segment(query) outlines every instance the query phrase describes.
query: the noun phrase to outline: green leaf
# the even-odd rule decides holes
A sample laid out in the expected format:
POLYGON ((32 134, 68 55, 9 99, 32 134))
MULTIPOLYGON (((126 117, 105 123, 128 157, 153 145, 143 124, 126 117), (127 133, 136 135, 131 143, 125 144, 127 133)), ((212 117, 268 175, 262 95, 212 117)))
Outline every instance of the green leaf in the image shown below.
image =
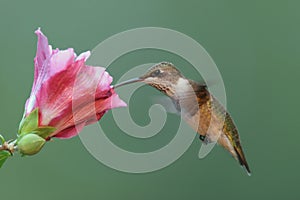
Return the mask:
POLYGON ((45 139, 52 133, 56 131, 56 128, 55 127, 47 126, 41 126, 43 127, 39 127, 32 132, 34 133, 45 139))
POLYGON ((26 117, 21 121, 20 126, 18 133, 21 135, 27 134, 34 131, 34 130, 38 128, 38 108, 37 108, 34 110, 26 117))
POLYGON ((4 145, 5 141, 4 137, 0 134, 0 141, 2 145, 3 143, 4 145))
POLYGON ((7 158, 11 156, 10 152, 9 152, 5 150, 1 151, 0 152, 0 169, 4 163, 7 159, 7 158))

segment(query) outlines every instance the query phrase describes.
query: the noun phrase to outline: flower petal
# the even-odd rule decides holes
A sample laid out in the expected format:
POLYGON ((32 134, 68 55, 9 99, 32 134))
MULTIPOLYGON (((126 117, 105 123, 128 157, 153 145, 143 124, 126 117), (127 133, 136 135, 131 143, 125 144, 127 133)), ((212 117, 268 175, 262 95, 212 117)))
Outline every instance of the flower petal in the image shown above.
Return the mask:
POLYGON ((111 81, 112 79, 107 72, 104 71, 104 68, 98 67, 93 67, 83 66, 79 71, 75 83, 73 87, 72 104, 71 103, 67 105, 64 111, 65 115, 58 115, 58 117, 50 121, 50 126, 58 127, 57 132, 50 136, 56 137, 56 134, 77 124, 86 123, 86 125, 93 123, 99 120, 106 111, 116 107, 122 107, 126 105, 118 96, 110 86, 111 81))
POLYGON ((37 77, 45 67, 44 65, 45 61, 49 58, 52 53, 52 49, 51 46, 49 46, 47 37, 42 33, 40 27, 39 29, 35 31, 35 33, 38 37, 37 50, 35 60, 35 79, 36 81, 37 77))
POLYGON ((26 103, 24 117, 34 109, 39 107, 39 126, 48 126, 55 127, 56 131, 50 135, 50 137, 69 138, 78 134, 85 126, 96 122, 109 110, 116 107, 126 106, 126 104, 120 99, 111 86, 112 78, 105 70, 105 68, 99 67, 86 66, 85 62, 90 55, 90 51, 80 54, 77 59, 73 49, 61 50, 57 49, 53 50, 49 43, 47 38, 39 28, 36 32, 38 39, 37 51, 35 59, 35 77, 33 86, 30 97, 26 103))
POLYGON ((35 59, 35 72, 34 81, 30 97, 27 101, 25 108, 25 115, 29 114, 37 105, 37 95, 43 83, 47 81, 51 77, 63 70, 64 70, 73 63, 75 58, 74 54, 74 50, 70 48, 66 50, 60 51, 57 49, 52 52, 52 47, 48 44, 48 40, 46 36, 42 33, 40 29, 35 32, 38 37, 37 53, 35 59))
POLYGON ((85 124, 86 123, 84 123, 80 124, 75 126, 75 125, 64 130, 55 135, 55 137, 62 139, 67 139, 71 138, 75 136, 84 128, 85 124))
POLYGON ((89 52, 91 51, 87 51, 87 52, 82 53, 76 58, 76 62, 78 60, 84 59, 85 62, 89 57, 91 53, 89 52))
POLYGON ((67 69, 67 68, 71 66, 74 61, 75 57, 74 54, 74 50, 71 48, 70 48, 66 50, 61 50, 55 54, 52 55, 49 61, 48 66, 49 70, 47 72, 46 76, 43 81, 47 81, 47 79, 54 75, 56 75, 55 74, 67 69))
POLYGON ((41 117, 40 121, 41 125, 48 125, 54 117, 55 118, 59 117, 63 114, 70 112, 66 110, 72 105, 73 93, 73 88, 77 73, 84 64, 84 61, 78 61, 70 65, 71 70, 66 69, 49 78, 46 82, 42 84, 41 88, 38 93, 37 96, 38 107, 40 107, 41 117))

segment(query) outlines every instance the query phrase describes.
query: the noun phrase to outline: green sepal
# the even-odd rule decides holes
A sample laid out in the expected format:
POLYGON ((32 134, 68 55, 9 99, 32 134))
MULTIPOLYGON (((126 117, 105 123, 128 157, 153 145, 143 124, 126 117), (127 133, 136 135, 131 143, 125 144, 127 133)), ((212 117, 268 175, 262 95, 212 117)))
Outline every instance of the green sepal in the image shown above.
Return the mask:
POLYGON ((34 133, 45 139, 49 137, 50 134, 56 131, 56 128, 55 127, 47 126, 41 126, 43 127, 39 127, 32 132, 34 133))
POLYGON ((39 118, 38 113, 38 108, 34 109, 29 115, 22 120, 19 127, 19 132, 18 130, 19 135, 22 135, 27 134, 32 132, 36 129, 38 128, 38 122, 39 118))
POLYGON ((0 151, 0 169, 4 163, 7 159, 7 158, 11 156, 10 152, 5 150, 1 150, 3 151, 0 151))
POLYGON ((52 133, 56 131, 56 129, 55 127, 47 126, 41 126, 39 127, 38 123, 39 121, 38 108, 37 108, 34 110, 26 117, 21 121, 19 130, 18 132, 20 136, 22 136, 31 133, 36 134, 45 139, 52 133))

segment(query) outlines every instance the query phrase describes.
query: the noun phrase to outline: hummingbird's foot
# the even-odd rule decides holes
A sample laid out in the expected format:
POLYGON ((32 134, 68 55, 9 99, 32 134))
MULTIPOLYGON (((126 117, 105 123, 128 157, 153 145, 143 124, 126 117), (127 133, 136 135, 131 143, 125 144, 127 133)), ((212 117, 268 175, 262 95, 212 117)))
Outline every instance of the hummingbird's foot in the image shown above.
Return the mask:
POLYGON ((205 135, 200 135, 199 138, 203 143, 206 137, 205 135))

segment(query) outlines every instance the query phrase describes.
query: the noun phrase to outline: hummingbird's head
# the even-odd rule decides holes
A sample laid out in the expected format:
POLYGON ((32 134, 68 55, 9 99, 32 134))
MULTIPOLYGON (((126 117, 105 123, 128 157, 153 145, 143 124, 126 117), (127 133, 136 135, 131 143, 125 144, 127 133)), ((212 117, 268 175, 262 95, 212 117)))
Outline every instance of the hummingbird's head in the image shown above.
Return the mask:
POLYGON ((152 67, 143 75, 137 78, 132 79, 121 83, 114 86, 115 88, 124 85, 136 82, 142 82, 147 84, 165 93, 170 96, 171 96, 175 93, 175 89, 179 79, 184 78, 182 74, 180 72, 172 63, 166 62, 163 62, 156 64, 152 67))
POLYGON ((179 78, 183 77, 183 76, 177 68, 171 63, 166 62, 163 62, 156 64, 147 71, 143 76, 139 77, 140 80, 141 78, 141 82, 143 82, 152 86, 156 87, 158 85, 162 85, 160 86, 164 87, 176 84, 179 78))

